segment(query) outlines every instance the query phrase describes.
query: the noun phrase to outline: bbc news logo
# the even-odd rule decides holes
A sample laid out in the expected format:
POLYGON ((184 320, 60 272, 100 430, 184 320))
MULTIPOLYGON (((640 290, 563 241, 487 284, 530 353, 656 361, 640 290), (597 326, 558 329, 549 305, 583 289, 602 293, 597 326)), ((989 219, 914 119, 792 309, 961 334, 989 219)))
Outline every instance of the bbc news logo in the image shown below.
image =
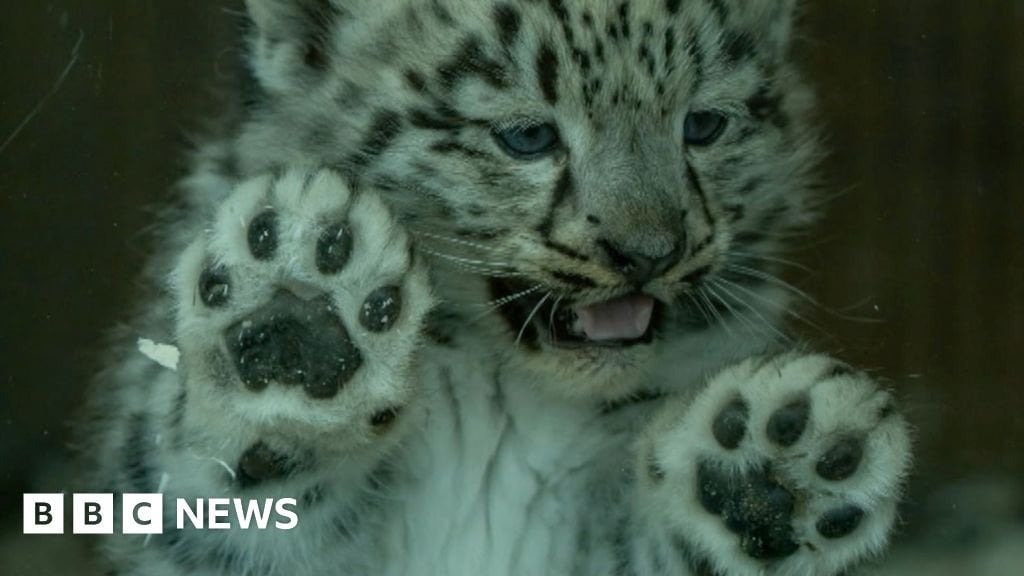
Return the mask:
MULTIPOLYGON (((288 498, 278 499, 205 498, 188 499, 179 497, 175 502, 175 529, 180 530, 190 528, 202 530, 257 529, 292 530, 298 525, 297 500, 288 498)), ((119 529, 122 534, 161 534, 165 531, 164 512, 164 497, 160 494, 126 493, 121 495, 121 520, 119 529)), ((114 534, 116 512, 114 494, 72 494, 72 534, 114 534)), ((65 529, 65 494, 23 494, 23 534, 63 534, 65 529)))

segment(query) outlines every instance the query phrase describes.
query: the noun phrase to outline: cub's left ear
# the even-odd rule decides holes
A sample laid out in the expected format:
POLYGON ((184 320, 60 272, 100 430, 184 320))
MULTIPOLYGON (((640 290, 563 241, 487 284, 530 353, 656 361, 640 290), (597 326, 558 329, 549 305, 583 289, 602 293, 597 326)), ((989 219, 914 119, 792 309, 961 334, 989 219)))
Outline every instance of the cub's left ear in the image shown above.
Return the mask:
POLYGON ((264 88, 272 92, 277 92, 296 87, 296 80, 327 68, 330 64, 333 35, 348 13, 345 5, 351 0, 245 0, 255 33, 251 39, 250 56, 254 72, 264 88))
POLYGON ((759 6, 753 11, 764 27, 764 36, 769 45, 776 49, 778 54, 783 55, 788 51, 792 32, 798 11, 798 0, 758 0, 751 3, 759 6), (761 11, 760 15, 755 13, 761 11))
POLYGON ((724 0, 726 6, 737 14, 742 26, 753 33, 758 39, 763 47, 769 49, 779 56, 784 56, 788 50, 793 27, 798 11, 798 0, 724 0))

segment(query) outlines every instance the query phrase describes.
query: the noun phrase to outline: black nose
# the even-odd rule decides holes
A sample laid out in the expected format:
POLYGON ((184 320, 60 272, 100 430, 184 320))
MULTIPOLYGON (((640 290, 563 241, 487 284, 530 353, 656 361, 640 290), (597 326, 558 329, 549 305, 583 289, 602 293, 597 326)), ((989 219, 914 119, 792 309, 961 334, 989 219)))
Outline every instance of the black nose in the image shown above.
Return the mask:
POLYGON ((655 254, 650 251, 643 251, 635 249, 630 250, 607 240, 600 240, 599 244, 604 251, 611 266, 633 284, 641 285, 662 274, 678 261, 681 251, 678 242, 670 249, 660 254, 655 254))

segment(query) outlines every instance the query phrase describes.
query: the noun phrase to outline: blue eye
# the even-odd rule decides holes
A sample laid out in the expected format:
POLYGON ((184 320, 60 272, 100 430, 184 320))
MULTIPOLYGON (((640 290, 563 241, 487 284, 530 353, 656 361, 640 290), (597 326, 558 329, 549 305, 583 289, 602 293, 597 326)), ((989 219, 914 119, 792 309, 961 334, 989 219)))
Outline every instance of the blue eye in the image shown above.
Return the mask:
POLYGON ((691 146, 706 146, 715 142, 723 133, 728 123, 728 119, 723 115, 716 112, 705 111, 701 112, 692 112, 687 115, 684 124, 684 141, 691 146))
POLYGON ((531 160, 555 150, 560 144, 558 133, 555 127, 550 124, 536 124, 536 125, 499 130, 494 132, 495 139, 505 152, 514 157, 526 160, 531 160))

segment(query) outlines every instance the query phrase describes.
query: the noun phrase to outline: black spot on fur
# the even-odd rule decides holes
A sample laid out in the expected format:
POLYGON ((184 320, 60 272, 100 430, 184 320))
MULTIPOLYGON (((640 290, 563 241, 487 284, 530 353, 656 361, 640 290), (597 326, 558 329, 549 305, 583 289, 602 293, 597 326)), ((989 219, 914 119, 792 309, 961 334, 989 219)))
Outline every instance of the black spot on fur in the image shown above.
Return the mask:
POLYGON ((131 416, 128 423, 126 440, 122 450, 124 467, 128 485, 132 491, 143 493, 153 492, 156 488, 155 481, 155 471, 149 459, 149 454, 147 448, 154 445, 154 440, 150 436, 150 427, 146 414, 136 413, 131 416))
POLYGON ((579 65, 581 69, 585 72, 589 71, 591 67, 591 60, 589 54, 578 48, 574 48, 572 52, 573 54, 573 60, 579 65))
POLYGON ((619 4, 617 11, 619 22, 619 27, 623 38, 628 40, 631 35, 631 30, 629 14, 629 5, 628 1, 624 1, 619 4))
POLYGON ((325 44, 317 41, 311 41, 306 47, 303 57, 304 63, 309 67, 322 72, 328 68, 328 59, 326 53, 325 44))
POLYGON ((302 507, 308 509, 316 507, 323 499, 323 487, 319 485, 316 485, 304 492, 301 498, 302 507))
POLYGON ((624 398, 611 402, 607 402, 602 406, 601 415, 611 415, 632 407, 662 400, 666 397, 665 393, 655 390, 643 389, 624 398))
POLYGON ((494 17, 501 44, 506 47, 512 46, 515 42, 520 31, 521 23, 521 16, 518 10, 509 4, 499 4, 494 11, 494 17))
POLYGON ((539 50, 536 63, 536 71, 539 84, 543 95, 548 104, 555 105, 558 99, 557 85, 559 72, 558 68, 559 66, 558 58, 552 47, 545 43, 539 50))
POLYGON ((686 162, 686 171, 687 179, 692 191, 699 199, 705 220, 715 228, 716 220, 710 212, 708 200, 702 184, 698 175, 689 162, 686 162))
POLYGON ((652 450, 648 455, 647 460, 647 474, 651 481, 656 484, 664 480, 666 476, 666 473, 664 469, 658 461, 652 450))
POLYGON ((655 77, 656 71, 655 64, 656 62, 649 48, 645 44, 641 44, 638 49, 638 57, 640 61, 645 67, 646 70, 651 77, 655 77))
POLYGON ((664 37, 664 55, 667 62, 670 62, 674 56, 677 43, 677 37, 674 29, 670 27, 665 30, 664 37))
POLYGON ((665 4, 666 8, 670 15, 675 15, 678 13, 682 3, 682 0, 666 0, 665 4))
POLYGON ((703 82, 705 71, 704 72, 706 56, 697 34, 694 30, 690 30, 686 46, 687 51, 691 61, 695 80, 693 89, 695 92, 703 82))
POLYGON ((569 13, 564 4, 563 0, 548 0, 548 5, 558 21, 564 24, 569 24, 569 13))
POLYGON ((727 61, 734 65, 749 60, 754 56, 755 50, 753 39, 749 33, 742 32, 728 34, 724 40, 727 61))
POLYGON ((577 261, 582 262, 588 262, 590 257, 570 247, 551 239, 544 239, 544 246, 552 250, 577 261))
POLYGON ((418 72, 411 70, 407 70, 404 75, 406 82, 415 92, 422 93, 427 90, 427 86, 426 79, 418 72))
POLYGON ((729 16, 729 11, 723 0, 705 0, 707 1, 720 24, 724 25, 727 21, 729 16))
MULTIPOLYGON (((714 239, 714 232, 711 232, 699 241, 692 244, 691 254, 699 254, 704 251, 707 247, 713 243, 714 239)), ((705 275, 710 272, 710 266, 705 266, 698 270, 702 270, 702 275, 705 275)))
POLYGON ((683 279, 684 282, 694 285, 702 281, 711 271, 711 265, 707 265, 701 267, 686 275, 683 279))
POLYGON ((431 12, 438 21, 448 26, 456 25, 456 21, 447 7, 437 0, 431 0, 431 12))
POLYGON ((746 214, 746 209, 744 205, 736 203, 738 204, 724 204, 722 207, 724 211, 728 214, 728 218, 731 223, 735 223, 738 222, 744 218, 746 214))
POLYGON ((575 288, 593 288, 597 287, 597 283, 590 278, 579 274, 559 271, 551 271, 550 273, 553 278, 559 281, 567 284, 575 288))
POLYGON ((473 159, 492 158, 492 156, 481 150, 469 147, 455 140, 443 140, 430 145, 429 149, 434 152, 445 155, 458 154, 473 159))
POLYGON ((481 40, 474 35, 464 40, 451 58, 438 68, 437 74, 442 84, 449 88, 453 88, 464 79, 476 76, 495 88, 504 88, 506 84, 505 79, 508 73, 500 64, 489 58, 484 54, 481 40))
POLYGON ((510 231, 503 229, 455 229, 455 235, 460 238, 483 241, 490 241, 501 236, 507 235, 510 231))
POLYGON ((784 114, 782 108, 782 101, 780 96, 774 92, 771 86, 767 85, 762 85, 755 94, 746 100, 745 104, 750 115, 755 119, 759 121, 768 121, 780 128, 785 128, 788 124, 788 120, 784 114))
POLYGON ((551 195, 552 199, 545 218, 538 227, 538 232, 545 238, 549 237, 553 227, 555 215, 558 209, 574 191, 574 184, 570 168, 564 167, 559 177, 551 195))
POLYGON ((168 426, 173 436, 173 441, 176 447, 179 446, 182 439, 182 427, 184 419, 187 399, 187 390, 183 386, 175 399, 168 416, 168 426))
POLYGON ((401 115, 393 111, 385 110, 376 113, 372 119, 363 141, 356 152, 349 159, 349 164, 360 168, 364 168, 373 162, 378 156, 382 154, 401 133, 403 124, 401 115))
POLYGON ((435 343, 444 346, 451 346, 454 341, 457 327, 462 325, 463 321, 460 317, 449 311, 442 310, 441 308, 435 308, 428 313, 424 328, 424 334, 435 343))
POLYGON ((330 64, 329 53, 330 41, 334 24, 343 14, 331 2, 324 0, 314 2, 304 2, 297 4, 302 12, 302 20, 305 24, 305 33, 303 59, 305 66, 320 72, 327 70, 330 64))
POLYGON ((755 177, 745 183, 738 189, 738 194, 742 196, 746 196, 758 191, 759 189, 763 187, 765 183, 763 177, 755 177))
POLYGON ((441 131, 455 131, 461 128, 465 123, 465 119, 454 113, 444 109, 433 111, 429 111, 421 109, 414 109, 409 114, 409 121, 412 126, 423 129, 441 131))

